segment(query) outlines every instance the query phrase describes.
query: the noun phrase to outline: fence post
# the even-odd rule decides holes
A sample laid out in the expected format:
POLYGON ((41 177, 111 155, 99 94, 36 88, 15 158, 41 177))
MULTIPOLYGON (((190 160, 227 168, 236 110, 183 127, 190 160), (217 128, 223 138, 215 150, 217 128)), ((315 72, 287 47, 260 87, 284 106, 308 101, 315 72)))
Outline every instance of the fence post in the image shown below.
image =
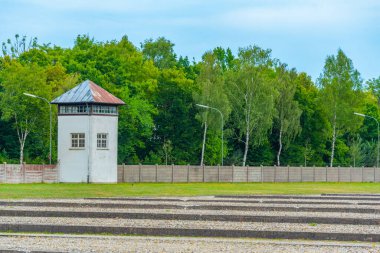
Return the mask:
POLYGON ((171 167, 171 180, 173 184, 174 181, 174 164, 172 164, 171 167))
POLYGON ((375 176, 376 178, 376 174, 375 165, 373 168, 374 173, 373 174, 373 179, 374 177, 373 182, 376 182, 375 178, 376 180, 375 176))
POLYGON ((205 166, 203 163, 202 168, 202 182, 205 182, 205 166))
POLYGON ((364 182, 364 166, 362 166, 361 170, 362 168, 362 182, 364 182))
POLYGON ((303 167, 304 166, 300 165, 300 170, 301 178, 301 182, 303 182, 303 167))
POLYGON ((289 175, 289 165, 287 165, 287 182, 290 182, 289 175))
POLYGON ((261 183, 263 183, 263 165, 260 165, 261 171, 261 183))
POLYGON ((350 170, 349 173, 349 181, 352 182, 352 166, 350 166, 349 169, 350 170))
POLYGON ((24 172, 22 176, 23 176, 22 180, 23 178, 23 183, 26 183, 26 164, 24 161, 21 166, 23 167, 21 167, 21 171, 23 171, 24 172))
POLYGON ((139 165, 139 172, 138 170, 139 174, 139 183, 141 183, 141 168, 142 166, 140 162, 139 165))
POLYGON ((42 165, 41 176, 41 183, 45 182, 44 181, 43 178, 44 180, 44 172, 45 164, 42 165))
POLYGON ((340 182, 340 166, 338 166, 338 182, 340 182))
POLYGON ((121 181, 122 183, 125 182, 125 163, 122 163, 122 177, 121 181))
POLYGON ((325 166, 325 181, 327 182, 328 181, 327 178, 327 166, 325 166))
POLYGON ((249 166, 246 166, 246 182, 249 182, 249 166))
POLYGON ((218 184, 220 181, 220 166, 218 163, 218 169, 217 173, 218 179, 218 184))
POLYGON ((155 164, 155 181, 157 184, 158 180, 158 164, 155 164))
POLYGON ((187 183, 189 183, 189 176, 190 164, 188 164, 187 167, 187 183))
POLYGON ((277 167, 278 166, 274 165, 274 169, 273 182, 276 182, 276 173, 277 167))
POLYGON ((232 168, 231 182, 233 183, 234 181, 234 167, 235 167, 233 163, 232 168))
POLYGON ((313 182, 315 182, 315 165, 313 165, 313 182))
POLYGON ((4 164, 4 183, 7 183, 7 165, 6 167, 7 163, 5 161, 4 164))

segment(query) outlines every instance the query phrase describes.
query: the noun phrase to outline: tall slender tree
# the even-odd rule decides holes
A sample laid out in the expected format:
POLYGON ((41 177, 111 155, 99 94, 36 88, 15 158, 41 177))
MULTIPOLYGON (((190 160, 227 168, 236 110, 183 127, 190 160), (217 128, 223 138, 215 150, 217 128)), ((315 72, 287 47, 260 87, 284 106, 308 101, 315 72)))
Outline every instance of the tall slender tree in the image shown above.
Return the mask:
POLYGON ((297 74, 294 70, 289 71, 286 69, 286 65, 282 64, 276 70, 276 77, 274 83, 279 95, 277 98, 275 106, 277 112, 275 119, 275 128, 278 133, 278 142, 277 161, 277 165, 280 166, 280 158, 282 150, 287 147, 290 141, 294 139, 301 131, 300 121, 300 117, 302 112, 298 105, 298 102, 294 100, 294 96, 296 91, 297 85, 295 81, 297 74))
POLYGON ((318 83, 321 89, 320 92, 320 99, 319 101, 330 122, 332 130, 331 133, 331 143, 330 166, 331 168, 334 163, 334 156, 336 140, 342 134, 350 130, 357 128, 360 123, 360 120, 352 120, 353 114, 357 108, 361 106, 360 92, 362 88, 362 80, 359 72, 355 69, 351 60, 344 53, 341 49, 339 49, 337 55, 332 55, 327 57, 325 63, 323 72, 318 79, 318 83))
MULTIPOLYGON (((200 72, 196 81, 200 90, 193 95, 196 103, 216 108, 222 113, 225 120, 227 119, 230 112, 229 102, 225 90, 225 82, 223 69, 215 54, 212 52, 208 52, 203 55, 203 60, 200 64, 200 72)), ((211 109, 200 108, 197 118, 203 123, 204 127, 202 147, 200 163, 202 166, 204 163, 204 159, 207 131, 208 127, 221 134, 221 117, 217 111, 211 109)), ((220 144, 224 146, 224 143, 220 144)))
POLYGON ((270 81, 270 76, 273 72, 272 67, 274 63, 270 57, 271 51, 262 49, 256 46, 239 49, 238 59, 236 61, 234 69, 231 69, 228 81, 229 98, 233 111, 235 126, 238 130, 238 139, 244 143, 244 151, 242 165, 245 166, 247 162, 247 155, 251 142, 254 146, 261 143, 267 136, 268 132, 272 126, 272 121, 275 114, 274 103, 277 93, 273 86, 273 82, 270 81))

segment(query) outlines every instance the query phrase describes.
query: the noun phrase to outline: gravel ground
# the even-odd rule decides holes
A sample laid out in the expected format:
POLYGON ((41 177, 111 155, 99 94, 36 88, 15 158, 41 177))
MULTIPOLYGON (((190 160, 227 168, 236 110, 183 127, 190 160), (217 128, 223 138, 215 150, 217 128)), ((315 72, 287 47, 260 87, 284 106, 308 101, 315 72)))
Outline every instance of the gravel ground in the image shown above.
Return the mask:
MULTIPOLYGON (((297 203, 287 204, 278 204, 264 203, 266 202, 260 203, 236 203, 225 201, 227 202, 200 202, 178 201, 176 202, 170 201, 150 202, 144 201, 98 201, 80 200, 72 200, 68 201, 56 201, 56 202, 79 203, 83 204, 90 203, 101 203, 103 204, 108 203, 121 204, 144 205, 153 205, 157 206, 166 205, 174 205, 182 207, 201 206, 242 206, 255 207, 259 206, 268 207, 303 207, 333 208, 358 208, 362 209, 364 208, 380 210, 380 205, 376 206, 372 205, 358 205, 355 203, 344 205, 341 204, 337 205, 327 203, 325 204, 316 204, 312 203, 308 204, 301 204, 297 203)), ((55 202, 54 200, 49 201, 41 200, 35 200, 26 202, 55 202)))
MULTIPOLYGON (((315 241, 247 239, 218 238, 154 237, 65 235, 22 235, 0 234, 0 250, 14 250, 29 251, 33 250, 48 251, 81 252, 218 252, 284 252, 380 252, 380 244, 315 241)), ((211 196, 203 196, 201 197, 188 197, 142 198, 118 200, 101 199, 97 200, 81 199, 34 199, 12 200, 0 200, 8 202, 36 202, 85 203, 102 203, 156 205, 160 208, 155 209, 125 208, 69 207, 0 206, 0 210, 13 210, 42 211, 46 210, 60 211, 144 213, 182 214, 245 215, 308 217, 332 217, 341 218, 380 219, 380 214, 369 214, 326 212, 296 212, 296 207, 361 208, 380 209, 380 200, 361 200, 359 195, 355 200, 293 199, 271 199, 269 195, 263 199, 259 198, 260 203, 248 203, 256 199, 215 198, 211 196), (220 210, 198 210, 186 209, 187 206, 205 206, 209 205, 226 206, 244 206, 293 207, 295 212, 220 210), (159 206, 162 205, 175 205, 183 207, 183 209, 172 209, 159 206), (277 204, 264 202, 273 201, 292 201, 291 204, 281 203, 277 204), (358 205, 358 203, 378 203, 379 205, 358 205), (242 202, 231 202, 231 200, 237 200, 242 202), (199 202, 199 200, 206 200, 206 202, 199 202), (211 202, 216 200, 224 202, 211 202), (305 201, 309 204, 300 203, 305 201), (321 204, 316 202, 326 202, 321 204)), ((356 233, 380 234, 380 225, 374 225, 305 224, 285 223, 241 222, 209 221, 127 219, 43 217, 14 217, 0 216, 0 223, 15 224, 41 224, 79 226, 139 227, 152 228, 216 229, 229 230, 276 231, 307 232, 356 233)))
POLYGON ((81 252, 198 252, 202 253, 219 252, 235 252, 239 253, 248 252, 277 253, 298 252, 333 253, 380 252, 380 245, 371 243, 349 243, 317 241, 278 240, 236 239, 204 238, 193 238, 179 237, 175 238, 159 237, 141 237, 99 236, 72 236, 50 235, 10 235, 0 236, 0 250, 39 251, 81 252))
POLYGON ((272 211, 248 211, 226 210, 194 210, 190 209, 186 210, 182 209, 130 209, 108 208, 86 207, 55 207, 13 206, 0 206, 0 210, 12 210, 35 211, 63 211, 90 212, 103 212, 110 213, 114 212, 129 213, 151 213, 174 214, 188 214, 211 215, 240 215, 263 216, 277 216, 300 217, 326 217, 347 218, 370 219, 380 219, 380 214, 343 213, 335 212, 294 212, 272 211))
POLYGON ((196 221, 176 220, 124 219, 112 219, 90 218, 73 218, 51 217, 10 217, 4 216, 0 218, 0 223, 7 224, 40 224, 59 225, 82 226, 96 226, 125 227, 163 228, 205 229, 238 230, 271 231, 313 232, 353 233, 380 234, 380 226, 376 225, 353 225, 319 224, 272 223, 252 222, 237 222, 215 221, 196 221))
MULTIPOLYGON (((53 202, 74 202, 87 203, 102 203, 106 201, 109 201, 122 203, 130 200, 135 201, 142 200, 140 201, 158 202, 167 200, 171 201, 176 200, 179 202, 188 202, 200 200, 222 201, 224 200, 227 202, 231 200, 238 200, 239 202, 262 201, 279 201, 277 202, 285 201, 302 202, 306 201, 311 202, 352 202, 350 203, 359 202, 365 202, 380 203, 379 197, 373 197, 361 196, 353 197, 347 196, 346 199, 334 199, 337 198, 342 198, 342 196, 327 196, 330 198, 335 198, 333 199, 327 199, 323 198, 317 199, 312 199, 296 198, 299 196, 291 195, 284 195, 290 197, 285 199, 279 198, 272 198, 268 196, 256 198, 242 198, 224 197, 206 196, 184 197, 131 197, 115 199, 109 198, 80 199, 0 199, 0 201, 16 202, 21 201, 27 201, 32 202, 36 201, 53 202), (362 200, 362 198, 371 199, 373 198, 373 200, 362 200)), ((307 195, 301 197, 320 197, 322 196, 316 195, 307 195)))

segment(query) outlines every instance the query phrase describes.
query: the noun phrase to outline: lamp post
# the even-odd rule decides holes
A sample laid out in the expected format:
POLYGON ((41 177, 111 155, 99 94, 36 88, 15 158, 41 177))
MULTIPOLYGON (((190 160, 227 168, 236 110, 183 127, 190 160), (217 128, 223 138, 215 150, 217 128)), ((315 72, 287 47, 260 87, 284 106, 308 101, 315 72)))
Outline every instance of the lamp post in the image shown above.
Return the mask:
POLYGON ((363 114, 355 112, 354 113, 355 115, 363 117, 367 117, 372 119, 376 121, 377 125, 377 133, 378 137, 377 144, 377 159, 376 166, 378 169, 379 165, 379 147, 380 137, 379 132, 380 134, 379 129, 379 123, 377 119, 371 116, 370 116, 363 114))
POLYGON ((49 104, 50 116, 50 126, 49 143, 49 163, 51 166, 52 156, 52 111, 51 104, 46 98, 42 97, 32 94, 26 93, 22 93, 25 95, 30 97, 37 98, 43 100, 49 104))
POLYGON ((221 128, 222 132, 221 137, 222 141, 221 148, 221 164, 223 167, 223 151, 224 141, 223 136, 224 122, 223 115, 221 111, 216 108, 205 105, 200 104, 196 104, 196 106, 207 109, 210 109, 215 110, 220 113, 221 117, 221 128))

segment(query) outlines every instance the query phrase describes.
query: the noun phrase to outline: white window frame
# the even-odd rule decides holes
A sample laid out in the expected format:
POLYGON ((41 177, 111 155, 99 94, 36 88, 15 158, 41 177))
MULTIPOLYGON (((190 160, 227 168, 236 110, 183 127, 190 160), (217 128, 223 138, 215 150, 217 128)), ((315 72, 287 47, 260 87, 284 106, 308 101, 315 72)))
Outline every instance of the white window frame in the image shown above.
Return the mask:
POLYGON ((109 134, 107 133, 97 133, 97 149, 102 149, 104 150, 109 148, 109 137, 108 139, 109 134))
POLYGON ((85 133, 72 133, 70 134, 71 138, 71 142, 70 149, 85 149, 86 146, 85 133))

